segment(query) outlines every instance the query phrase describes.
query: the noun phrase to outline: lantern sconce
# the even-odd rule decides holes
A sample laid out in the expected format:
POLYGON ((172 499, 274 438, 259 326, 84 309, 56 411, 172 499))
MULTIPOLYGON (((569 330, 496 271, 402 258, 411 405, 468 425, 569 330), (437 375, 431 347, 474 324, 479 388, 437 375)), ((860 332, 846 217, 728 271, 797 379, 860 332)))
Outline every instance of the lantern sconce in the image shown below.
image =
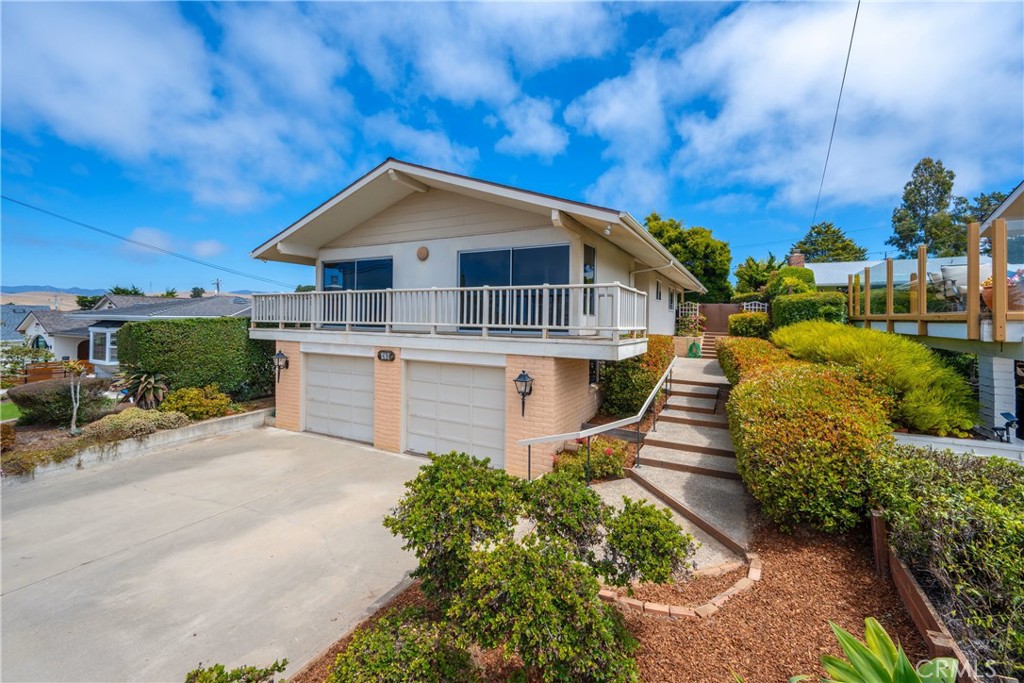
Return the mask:
POLYGON ((533 378, 528 375, 524 368, 514 382, 517 392, 520 395, 522 403, 522 416, 525 416, 525 405, 526 397, 532 394, 533 382, 533 378))
POLYGON ((289 367, 289 361, 287 356, 283 352, 279 351, 273 355, 274 366, 277 373, 277 382, 280 383, 281 371, 289 367))

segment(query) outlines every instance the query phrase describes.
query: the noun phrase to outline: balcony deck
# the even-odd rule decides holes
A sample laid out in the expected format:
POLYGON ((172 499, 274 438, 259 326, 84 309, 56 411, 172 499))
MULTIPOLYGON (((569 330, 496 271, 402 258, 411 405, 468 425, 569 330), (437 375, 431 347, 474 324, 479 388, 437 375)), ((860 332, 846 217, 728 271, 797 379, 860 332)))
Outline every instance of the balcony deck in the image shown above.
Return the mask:
POLYGON ((586 285, 402 289, 359 291, 351 290, 253 295, 252 338, 299 341, 308 344, 340 344, 413 348, 617 360, 646 351, 646 293, 617 283, 586 285))

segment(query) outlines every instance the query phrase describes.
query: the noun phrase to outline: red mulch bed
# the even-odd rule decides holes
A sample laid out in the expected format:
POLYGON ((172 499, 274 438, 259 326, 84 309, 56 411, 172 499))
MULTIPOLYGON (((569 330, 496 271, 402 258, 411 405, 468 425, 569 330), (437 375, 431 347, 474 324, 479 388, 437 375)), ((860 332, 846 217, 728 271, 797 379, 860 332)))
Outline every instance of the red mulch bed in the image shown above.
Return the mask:
MULTIPOLYGON (((842 655, 828 624, 830 620, 861 637, 864 617, 874 616, 905 649, 912 662, 927 657, 925 648, 890 581, 876 579, 866 529, 836 537, 807 531, 786 535, 769 523, 762 523, 756 533, 754 548, 763 560, 763 578, 754 588, 728 601, 719 613, 705 619, 688 618, 672 620, 625 612, 629 629, 641 643, 636 655, 642 679, 649 682, 716 683, 733 680, 731 671, 743 676, 747 683, 777 683, 797 674, 819 674, 818 658, 823 654, 842 655)), ((345 648, 351 637, 349 633, 301 674, 289 680, 293 683, 323 683, 339 652, 345 648)), ((505 662, 497 651, 476 653, 475 659, 484 667, 484 680, 490 683, 506 682, 518 666, 505 662)), ((733 583, 735 576, 699 577, 677 589, 693 601, 719 592, 721 582, 733 583)), ((426 602, 415 584, 397 596, 382 612, 426 602)))
MULTIPOLYGON (((737 581, 747 576, 747 567, 745 566, 720 576, 700 576, 680 583, 666 584, 655 584, 645 583, 634 586, 631 597, 644 601, 679 606, 695 607, 702 605, 734 585, 737 581)), ((621 589, 616 592, 621 596, 628 596, 628 590, 621 589)))

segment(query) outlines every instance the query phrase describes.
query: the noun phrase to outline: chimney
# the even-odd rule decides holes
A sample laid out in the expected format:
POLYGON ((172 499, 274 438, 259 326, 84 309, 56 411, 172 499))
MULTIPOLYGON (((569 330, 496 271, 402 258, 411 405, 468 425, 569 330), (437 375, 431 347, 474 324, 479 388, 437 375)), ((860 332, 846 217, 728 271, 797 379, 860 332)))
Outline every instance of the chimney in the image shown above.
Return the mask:
POLYGON ((788 266, 801 268, 805 266, 805 258, 803 254, 799 252, 792 252, 787 258, 787 264, 788 266))

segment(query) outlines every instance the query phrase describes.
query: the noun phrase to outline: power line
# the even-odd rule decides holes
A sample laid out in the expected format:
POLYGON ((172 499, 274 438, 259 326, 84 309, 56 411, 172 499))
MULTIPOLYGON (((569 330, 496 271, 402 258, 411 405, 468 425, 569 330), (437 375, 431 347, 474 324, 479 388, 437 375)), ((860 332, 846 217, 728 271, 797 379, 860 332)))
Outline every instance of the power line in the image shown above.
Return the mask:
POLYGON ((827 152, 818 191, 813 215, 811 223, 812 227, 816 222, 816 219, 831 151, 837 124, 838 116, 849 65, 860 6, 861 2, 858 0, 855 12, 841 84, 834 115, 827 152))
MULTIPOLYGON (((766 246, 788 242, 796 242, 800 239, 791 237, 777 240, 756 243, 738 244, 739 245, 730 244, 730 248, 734 249, 751 247, 766 246)), ((888 225, 875 226, 850 230, 844 230, 845 234, 857 233, 862 232, 877 230, 888 227, 888 225)))
POLYGON ((94 231, 125 242, 197 264, 241 277, 289 288, 293 287, 294 285, 247 273, 212 263, 170 250, 145 242, 127 237, 71 218, 5 195, 0 195, 2 199, 29 209, 86 229, 94 231))

